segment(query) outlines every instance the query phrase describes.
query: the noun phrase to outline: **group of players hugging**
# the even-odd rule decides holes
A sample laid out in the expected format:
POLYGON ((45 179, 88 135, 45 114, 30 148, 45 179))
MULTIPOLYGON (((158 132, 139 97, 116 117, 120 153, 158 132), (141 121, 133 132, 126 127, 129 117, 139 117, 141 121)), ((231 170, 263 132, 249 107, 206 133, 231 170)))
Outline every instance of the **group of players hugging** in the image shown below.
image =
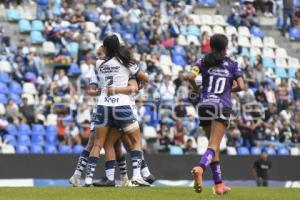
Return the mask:
MULTIPOLYGON (((87 93, 98 98, 97 103, 93 111, 91 126, 91 132, 87 146, 80 155, 75 171, 69 181, 71 185, 77 187, 81 186, 80 181, 84 172, 85 174, 84 186, 112 187, 116 186, 115 177, 115 168, 117 164, 120 171, 120 186, 149 186, 156 180, 150 172, 143 155, 141 144, 141 134, 139 125, 137 121, 137 110, 135 106, 135 101, 138 96, 139 90, 143 87, 143 83, 148 82, 148 77, 144 72, 140 70, 129 49, 121 45, 117 35, 112 35, 104 38, 103 45, 98 50, 97 54, 98 58, 94 72, 87 93), (102 147, 105 151, 105 171, 106 177, 97 182, 93 182, 93 177, 102 147), (132 165, 132 179, 129 181, 127 173, 127 167, 125 155, 122 150, 122 143, 126 151, 130 154, 132 165)), ((199 95, 197 107, 200 120, 200 124, 205 132, 209 140, 208 148, 201 158, 198 165, 192 169, 192 173, 194 180, 194 190, 199 193, 202 191, 203 179, 203 175, 207 167, 211 168, 215 185, 213 189, 214 194, 221 195, 228 193, 231 189, 223 184, 220 162, 220 144, 230 117, 232 108, 231 95, 232 92, 238 92, 244 89, 244 82, 242 76, 242 72, 237 63, 230 58, 226 56, 228 41, 227 36, 220 34, 216 34, 211 37, 210 43, 212 51, 203 58, 199 59, 192 68, 187 77, 194 91, 199 95), (200 85, 196 78, 202 76, 202 82, 200 85)))

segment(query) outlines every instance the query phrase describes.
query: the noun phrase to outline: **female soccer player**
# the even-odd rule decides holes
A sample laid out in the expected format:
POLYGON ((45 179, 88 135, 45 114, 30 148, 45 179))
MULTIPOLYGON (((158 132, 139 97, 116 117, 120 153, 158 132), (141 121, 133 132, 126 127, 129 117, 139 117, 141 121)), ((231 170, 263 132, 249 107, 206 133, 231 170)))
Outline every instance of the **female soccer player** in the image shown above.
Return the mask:
POLYGON ((212 171, 215 184, 214 190, 216 194, 221 195, 230 191, 231 189, 225 186, 222 179, 220 164, 220 144, 230 117, 232 107, 231 96, 231 92, 238 92, 244 89, 244 82, 242 76, 242 72, 237 63, 226 56, 226 52, 228 44, 228 40, 226 36, 221 34, 216 34, 211 37, 210 43, 212 51, 203 58, 205 59, 200 59, 192 70, 189 76, 189 79, 195 90, 198 90, 195 81, 196 76, 200 73, 202 74, 202 90, 200 96, 200 101, 198 106, 198 110, 200 119, 200 123, 209 139, 209 144, 207 149, 200 161, 198 166, 193 168, 192 172, 194 179, 194 188, 196 192, 200 193, 202 190, 203 175, 207 167, 210 165, 212 171))
POLYGON ((122 128, 125 133, 127 133, 133 145, 133 149, 130 153, 132 160, 132 165, 137 170, 133 170, 133 179, 137 177, 137 180, 140 176, 140 163, 142 158, 142 154, 138 138, 141 136, 137 128, 139 128, 131 108, 131 102, 130 95, 120 93, 112 95, 108 95, 106 88, 113 87, 118 88, 127 87, 130 74, 138 77, 142 75, 139 71, 139 69, 135 64, 134 60, 126 55, 123 54, 120 47, 120 42, 115 34, 104 39, 103 46, 105 53, 105 60, 95 71, 101 86, 101 93, 98 99, 98 103, 96 113, 93 117, 93 122, 95 125, 96 130, 94 134, 94 141, 92 150, 91 150, 87 164, 86 171, 85 185, 89 187, 92 183, 92 180, 97 163, 100 152, 106 140, 108 134, 111 128, 117 125, 122 128))

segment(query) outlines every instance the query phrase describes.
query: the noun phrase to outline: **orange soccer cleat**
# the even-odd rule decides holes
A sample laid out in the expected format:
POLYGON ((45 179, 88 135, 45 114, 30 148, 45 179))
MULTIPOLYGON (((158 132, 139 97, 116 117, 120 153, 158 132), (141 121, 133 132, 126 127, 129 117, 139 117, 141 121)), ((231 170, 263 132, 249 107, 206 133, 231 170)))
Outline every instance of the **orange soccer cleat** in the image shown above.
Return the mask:
POLYGON ((229 193, 231 190, 231 188, 227 186, 226 187, 224 183, 218 183, 220 184, 216 184, 213 188, 213 193, 217 195, 223 195, 229 193))
POLYGON ((192 173, 194 180, 194 189, 197 193, 201 193, 202 191, 202 186, 203 176, 203 172, 204 172, 202 167, 198 166, 196 167, 194 167, 191 173, 192 173))

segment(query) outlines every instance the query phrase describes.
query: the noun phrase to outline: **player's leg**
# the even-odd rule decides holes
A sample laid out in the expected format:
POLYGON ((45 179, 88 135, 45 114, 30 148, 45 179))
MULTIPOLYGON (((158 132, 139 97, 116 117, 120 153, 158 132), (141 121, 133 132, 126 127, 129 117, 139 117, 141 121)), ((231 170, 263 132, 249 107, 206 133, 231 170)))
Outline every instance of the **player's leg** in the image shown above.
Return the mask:
MULTIPOLYGON (((120 174, 120 184, 123 188, 124 187, 128 186, 129 182, 127 170, 127 166, 126 157, 122 149, 121 144, 121 140, 119 140, 115 143, 114 147, 116 155, 117 163, 119 168, 120 174)), ((123 133, 121 137, 125 136, 124 135, 123 133)))
POLYGON ((77 163, 76 168, 73 175, 72 176, 69 180, 69 183, 75 187, 79 187, 80 185, 80 180, 82 176, 82 174, 86 167, 90 153, 91 150, 93 146, 94 140, 94 133, 93 135, 94 130, 91 130, 91 133, 89 137, 88 143, 84 150, 82 152, 79 158, 77 163))
MULTIPOLYGON (((154 183, 155 182, 155 178, 151 173, 148 166, 144 156, 144 154, 143 153, 141 164, 141 174, 143 179, 150 184, 154 183)), ((124 145, 125 149, 126 147, 127 152, 130 152, 132 148, 133 149, 131 141, 128 136, 129 135, 123 134, 122 137, 122 141, 124 145)))

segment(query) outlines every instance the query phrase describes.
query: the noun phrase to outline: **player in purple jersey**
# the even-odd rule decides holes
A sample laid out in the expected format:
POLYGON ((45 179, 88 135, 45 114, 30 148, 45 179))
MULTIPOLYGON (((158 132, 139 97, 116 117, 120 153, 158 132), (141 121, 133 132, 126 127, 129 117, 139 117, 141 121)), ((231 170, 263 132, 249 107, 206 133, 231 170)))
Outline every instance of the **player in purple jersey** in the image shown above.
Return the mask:
POLYGON ((194 89, 199 90, 194 79, 201 73, 202 77, 202 89, 200 95, 199 103, 197 106, 200 119, 200 123, 209 139, 209 144, 207 149, 197 166, 193 168, 192 172, 194 179, 194 188, 196 192, 200 193, 202 190, 203 175, 206 168, 210 166, 212 171, 214 182, 215 182, 214 193, 220 195, 224 194, 230 191, 231 189, 223 184, 220 163, 220 144, 230 117, 232 108, 231 93, 240 91, 244 89, 244 82, 242 76, 242 72, 237 63, 226 56, 226 52, 228 44, 228 40, 226 36, 221 34, 216 34, 211 37, 210 43, 212 51, 203 58, 198 61, 189 75, 189 79, 194 89))

